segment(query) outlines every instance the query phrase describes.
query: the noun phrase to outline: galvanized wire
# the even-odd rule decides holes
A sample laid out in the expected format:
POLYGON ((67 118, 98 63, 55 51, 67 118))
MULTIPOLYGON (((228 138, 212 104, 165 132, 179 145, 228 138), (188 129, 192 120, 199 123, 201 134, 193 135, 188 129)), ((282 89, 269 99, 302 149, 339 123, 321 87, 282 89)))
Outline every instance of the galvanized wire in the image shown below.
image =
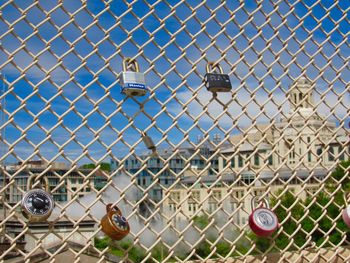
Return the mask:
POLYGON ((313 262, 318 258, 349 260, 347 232, 340 213, 347 203, 338 199, 346 196, 350 170, 344 161, 349 160, 349 72, 349 4, 345 1, 151 1, 63 1, 51 2, 10 0, 1 4, 0 31, 0 70, 2 74, 1 109, 1 190, 2 214, 0 232, 3 248, 0 262, 6 262, 11 257, 29 262, 32 257, 41 257, 49 262, 59 262, 63 253, 70 253, 74 262, 84 262, 90 256, 97 262, 132 261, 136 262, 207 261, 229 262, 232 258, 246 262, 254 259, 260 262, 313 262), (26 179, 33 174, 48 177, 57 206, 48 224, 35 227, 21 215, 20 201, 26 190, 26 179), (260 239, 251 232, 247 220, 252 211, 250 200, 255 196, 266 198, 280 219, 280 226, 273 237, 260 239), (100 224, 106 203, 117 204, 130 223, 131 231, 125 240, 118 242, 109 240, 103 247, 98 247, 102 234, 100 224), (120 79, 123 60, 128 57, 138 62, 145 76, 149 92, 144 97, 127 97, 121 94, 120 79), (231 80, 232 90, 226 93, 212 93, 203 85, 207 62, 218 63, 231 80), (111 163, 112 171, 101 170, 103 162, 111 163), (343 173, 342 178, 336 177, 334 170, 343 173), (330 214, 336 210, 340 216, 330 214))

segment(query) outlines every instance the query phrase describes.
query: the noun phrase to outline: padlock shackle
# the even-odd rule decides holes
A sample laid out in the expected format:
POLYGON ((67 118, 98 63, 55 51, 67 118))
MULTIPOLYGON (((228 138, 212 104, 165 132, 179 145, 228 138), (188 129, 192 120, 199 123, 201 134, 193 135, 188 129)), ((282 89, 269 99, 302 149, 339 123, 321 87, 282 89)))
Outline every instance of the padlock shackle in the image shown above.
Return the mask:
MULTIPOLYGON (((256 201, 259 197, 258 196, 254 196, 251 200, 251 207, 252 211, 256 209, 255 205, 256 201)), ((263 201, 264 204, 267 209, 269 209, 269 204, 266 199, 267 198, 260 198, 262 199, 257 201, 263 201)))
POLYGON ((139 66, 136 60, 132 58, 128 57, 124 59, 122 64, 123 66, 123 71, 126 72, 128 67, 128 65, 133 65, 135 72, 139 72, 139 66))
POLYGON ((349 204, 348 200, 349 200, 350 193, 344 193, 343 198, 346 206, 350 205, 349 204))
POLYGON ((213 69, 217 68, 219 70, 220 74, 223 74, 223 70, 219 63, 218 63, 211 61, 207 63, 206 67, 206 71, 207 73, 211 73, 213 69))
POLYGON ((113 210, 114 210, 118 213, 116 214, 122 215, 120 210, 117 206, 113 206, 113 203, 109 203, 106 205, 106 209, 107 213, 108 213, 113 210))
MULTIPOLYGON (((39 177, 39 175, 38 174, 35 174, 31 175, 28 179, 27 186, 27 190, 31 189, 33 184, 33 180, 37 177, 39 177)), ((45 184, 45 191, 49 193, 50 193, 49 182, 48 178, 45 176, 41 176, 43 177, 39 179, 43 179, 45 184)))

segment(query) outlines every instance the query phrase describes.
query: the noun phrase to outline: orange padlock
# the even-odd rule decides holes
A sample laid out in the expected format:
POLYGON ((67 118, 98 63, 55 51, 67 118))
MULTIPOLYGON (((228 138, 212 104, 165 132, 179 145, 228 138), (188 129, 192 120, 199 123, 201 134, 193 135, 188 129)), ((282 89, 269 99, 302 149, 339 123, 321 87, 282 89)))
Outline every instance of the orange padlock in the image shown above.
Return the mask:
POLYGON ((101 222, 102 230, 106 235, 115 240, 120 240, 124 238, 130 231, 130 227, 126 219, 122 214, 119 208, 115 206, 113 208, 112 205, 114 205, 110 203, 106 205, 107 214, 102 218, 101 222))

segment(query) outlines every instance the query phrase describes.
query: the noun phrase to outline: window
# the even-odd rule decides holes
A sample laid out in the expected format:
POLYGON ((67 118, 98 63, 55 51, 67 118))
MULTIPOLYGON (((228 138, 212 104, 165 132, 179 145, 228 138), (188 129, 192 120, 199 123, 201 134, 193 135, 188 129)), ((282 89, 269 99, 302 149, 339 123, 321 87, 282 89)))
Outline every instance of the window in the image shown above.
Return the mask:
POLYGON ((234 168, 235 168, 235 158, 234 156, 231 160, 231 167, 234 168))
POLYGON ((312 160, 312 156, 310 150, 308 153, 308 162, 311 162, 312 160))
POLYGON ((238 156, 238 167, 243 167, 243 160, 242 156, 238 156))
POLYGON ((217 199, 219 201, 220 201, 222 196, 221 195, 221 191, 219 190, 214 190, 213 193, 213 198, 214 196, 216 200, 217 199))
POLYGON ((307 137, 307 143, 310 143, 311 142, 311 138, 309 137, 307 137))
POLYGON ((231 202, 236 202, 240 200, 241 200, 241 199, 244 195, 244 191, 239 190, 237 191, 232 192, 231 197, 231 202))
POLYGON ((170 200, 172 200, 174 202, 180 202, 180 193, 178 192, 174 192, 170 194, 170 200))
POLYGON ((195 200, 200 201, 200 192, 198 191, 192 191, 191 194, 191 196, 189 200, 194 201, 195 200))
POLYGON ((176 208, 176 207, 174 203, 170 203, 169 205, 169 209, 171 212, 175 212, 176 208))
POLYGON ((322 148, 318 148, 316 152, 318 156, 322 155, 322 148))
POLYGON ((72 184, 76 184, 76 179, 74 178, 72 178, 71 181, 72 184))
POLYGON ((269 165, 273 165, 273 157, 271 153, 268 158, 268 163, 269 165))
POLYGON ((254 165, 259 166, 260 162, 259 159, 259 155, 256 153, 254 156, 254 165))
POLYGON ((90 186, 89 188, 88 186, 86 189, 86 192, 90 192, 91 190, 90 186))
POLYGON ((289 162, 290 164, 294 164, 295 162, 295 152, 293 151, 289 153, 289 160, 290 158, 289 162))
POLYGON ((328 154, 328 160, 330 161, 334 161, 334 148, 331 146, 330 146, 328 154))
POLYGON ((146 185, 146 179, 144 177, 142 180, 142 184, 145 185, 146 185))
POLYGON ((196 212, 197 208, 197 204, 192 204, 193 206, 193 211, 196 212))
POLYGON ((209 212, 212 212, 217 209, 217 203, 209 203, 209 212))
POLYGON ((166 185, 168 185, 168 178, 165 178, 164 183, 166 185))
POLYGON ((339 155, 339 159, 342 161, 346 160, 345 159, 344 151, 343 153, 342 150, 340 146, 338 148, 339 155))

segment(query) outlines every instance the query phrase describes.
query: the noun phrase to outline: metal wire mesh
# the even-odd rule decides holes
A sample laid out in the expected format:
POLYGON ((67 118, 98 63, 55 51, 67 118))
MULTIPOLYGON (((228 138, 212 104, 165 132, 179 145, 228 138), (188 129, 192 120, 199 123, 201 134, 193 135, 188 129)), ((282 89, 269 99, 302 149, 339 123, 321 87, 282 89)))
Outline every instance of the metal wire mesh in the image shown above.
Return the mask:
POLYGON ((0 262, 62 262, 68 258, 76 262, 205 262, 313 262, 317 259, 344 263, 350 259, 348 230, 340 215, 347 204, 349 185, 349 77, 349 3, 345 1, 121 1, 24 1, 10 0, 1 3, 0 34, 0 70, 2 74, 1 107, 1 244, 0 262), (50 191, 55 201, 55 209, 47 222, 31 223, 21 214, 21 201, 30 175, 48 178, 50 191), (279 219, 279 229, 269 238, 258 237, 249 229, 248 218, 252 212, 251 198, 265 198, 279 219), (123 60, 128 57, 136 60, 150 90, 144 97, 121 95, 120 77, 123 71, 123 60), (100 224, 108 203, 117 205, 130 224, 131 231, 122 241, 114 241, 103 235, 100 224), (231 80, 232 91, 213 93, 203 85, 208 62, 218 63, 231 80))

